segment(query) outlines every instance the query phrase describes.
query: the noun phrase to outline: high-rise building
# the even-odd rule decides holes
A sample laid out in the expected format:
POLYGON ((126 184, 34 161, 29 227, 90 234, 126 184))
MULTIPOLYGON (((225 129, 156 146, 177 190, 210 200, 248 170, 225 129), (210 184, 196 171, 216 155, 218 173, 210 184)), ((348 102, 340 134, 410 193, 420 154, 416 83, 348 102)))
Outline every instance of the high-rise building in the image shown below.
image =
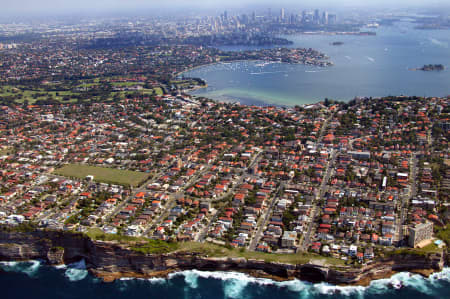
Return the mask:
POLYGON ((315 24, 319 24, 320 22, 320 14, 318 9, 315 9, 314 14, 313 21, 315 24))
POLYGON ((243 14, 241 17, 241 23, 243 24, 247 24, 249 23, 249 19, 247 14, 243 14))
POLYGON ((411 227, 409 230, 409 234, 408 245, 413 248, 417 246, 420 242, 431 239, 433 234, 433 223, 431 222, 427 222, 414 226, 416 227, 411 227))
POLYGON ((322 21, 321 23, 326 25, 327 23, 328 25, 328 12, 324 11, 322 15, 322 21))
POLYGON ((281 8, 280 13, 280 19, 283 20, 285 19, 285 12, 284 8, 281 8))
POLYGON ((328 17, 328 24, 333 25, 337 23, 337 18, 335 14, 329 14, 328 17))
POLYGON ((289 21, 290 24, 294 24, 297 23, 297 17, 296 15, 292 13, 290 16, 289 21))
POLYGON ((225 21, 226 20, 228 19, 228 14, 226 10, 225 9, 223 16, 225 21))

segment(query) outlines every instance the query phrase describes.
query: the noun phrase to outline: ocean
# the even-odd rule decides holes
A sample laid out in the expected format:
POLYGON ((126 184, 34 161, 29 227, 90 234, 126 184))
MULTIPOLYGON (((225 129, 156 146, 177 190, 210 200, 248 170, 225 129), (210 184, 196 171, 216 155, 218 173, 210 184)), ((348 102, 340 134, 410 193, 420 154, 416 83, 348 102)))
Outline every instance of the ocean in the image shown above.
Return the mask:
POLYGON ((318 283, 314 284, 297 280, 282 282, 277 282, 266 279, 257 279, 241 273, 229 272, 184 271, 170 275, 168 279, 124 279, 109 283, 104 283, 99 279, 88 274, 83 260, 72 265, 55 267, 43 265, 39 260, 28 262, 0 262, 0 288, 3 298, 40 298, 44 299, 81 298, 163 298, 168 299, 177 298, 196 299, 243 298, 247 299, 256 298, 260 299, 271 298, 365 298, 423 298, 450 298, 450 268, 445 268, 442 272, 433 274, 428 278, 424 278, 420 275, 407 273, 399 273, 390 278, 373 281, 368 287, 352 286, 336 286, 325 283, 318 283))
MULTIPOLYGON (((347 101, 357 96, 377 97, 391 95, 446 96, 450 94, 450 49, 450 30, 420 30, 414 29, 415 24, 404 20, 391 26, 383 26, 373 30, 377 31, 377 36, 329 35, 295 35, 285 37, 295 42, 291 47, 313 48, 325 53, 335 65, 331 67, 323 68, 311 66, 276 63, 266 64, 259 62, 246 62, 222 63, 201 67, 184 73, 185 77, 199 77, 206 80, 208 84, 207 88, 194 91, 192 94, 211 98, 222 101, 238 101, 244 104, 273 104, 290 106, 317 102, 326 98, 347 101), (409 69, 421 67, 426 64, 442 64, 447 68, 443 71, 435 72, 413 71, 409 69), (334 46, 330 44, 337 41, 343 42, 342 46, 334 46)), ((222 47, 223 50, 237 51, 258 48, 252 47, 222 47)))

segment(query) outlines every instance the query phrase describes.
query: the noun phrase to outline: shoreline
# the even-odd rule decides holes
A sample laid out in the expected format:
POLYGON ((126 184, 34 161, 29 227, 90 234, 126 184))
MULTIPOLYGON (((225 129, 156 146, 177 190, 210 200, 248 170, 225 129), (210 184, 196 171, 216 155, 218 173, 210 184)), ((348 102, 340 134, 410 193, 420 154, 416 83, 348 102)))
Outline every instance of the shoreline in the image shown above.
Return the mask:
POLYGON ((325 283, 339 287, 369 287, 373 281, 390 279, 395 275, 401 273, 408 273, 412 275, 417 274, 426 279, 435 273, 441 273, 444 269, 439 270, 431 269, 414 269, 407 271, 390 271, 386 273, 372 275, 369 277, 365 277, 353 283, 340 283, 335 284, 327 281, 314 281, 302 280, 295 277, 282 278, 282 277, 272 275, 253 270, 244 270, 240 271, 236 270, 223 271, 219 270, 177 269, 171 270, 158 271, 152 274, 145 274, 133 272, 117 272, 111 273, 89 269, 88 272, 95 277, 100 279, 105 283, 111 283, 117 280, 126 279, 171 279, 171 276, 175 276, 183 273, 187 271, 196 271, 208 273, 234 273, 243 274, 255 279, 266 279, 272 281, 273 283, 280 282, 284 282, 301 281, 313 284, 320 283, 325 283))
MULTIPOLYGON (((324 61, 329 63, 329 65, 323 66, 314 64, 310 64, 298 62, 294 63, 278 61, 279 60, 249 59, 240 59, 225 61, 221 61, 213 62, 192 67, 174 74, 172 79, 177 79, 183 74, 204 67, 212 66, 220 64, 228 64, 242 62, 258 62, 281 63, 294 65, 298 65, 311 66, 321 68, 325 68, 334 66, 334 62, 328 61, 329 57, 325 55, 324 61)), ((197 90, 204 89, 208 87, 208 83, 204 79, 200 78, 206 82, 205 86, 197 86, 190 89, 184 90, 187 92, 191 92, 197 90)), ((264 101, 260 101, 270 105, 274 105, 278 106, 279 105, 269 103, 264 101)), ((191 79, 195 77, 185 77, 191 79)), ((285 104, 280 106, 286 106, 285 104)))
MULTIPOLYGON (((244 279, 254 283, 271 284, 297 282, 310 284, 312 286, 319 285, 324 282, 331 287, 342 288, 353 288, 357 287, 370 288, 375 283, 388 280, 387 284, 393 287, 393 280, 395 275, 406 273, 410 276, 419 275, 424 279, 430 279, 433 274, 443 274, 448 268, 443 267, 441 270, 429 269, 421 269, 405 271, 391 271, 387 273, 375 275, 363 278, 354 283, 348 284, 336 284, 324 281, 314 282, 299 279, 295 277, 289 278, 281 278, 276 276, 270 275, 256 271, 248 271, 244 270, 240 271, 233 270, 227 271, 213 270, 182 269, 167 271, 155 271, 152 275, 133 272, 113 272, 113 273, 91 270, 93 269, 79 269, 87 271, 87 274, 99 279, 104 283, 108 284, 120 280, 169 280, 177 276, 181 276, 187 273, 192 272, 196 273, 199 277, 218 279, 222 280, 235 279, 242 274, 244 279)), ((57 269, 72 269, 70 265, 64 264, 54 265, 47 263, 41 264, 39 260, 39 266, 50 267, 57 269)), ((28 260, 6 261, 0 260, 0 264, 5 263, 32 263, 37 260, 28 260)), ((0 273, 6 273, 10 272, 0 268, 0 273)), ((402 284, 400 287, 404 287, 402 284)))
POLYGON ((398 272, 408 272, 419 273, 426 276, 444 270, 446 255, 443 251, 422 256, 412 255, 396 255, 376 260, 369 264, 360 266, 350 265, 341 265, 327 262, 313 256, 300 263, 286 263, 261 259, 246 258, 233 255, 210 257, 208 252, 198 251, 177 251, 162 253, 142 253, 132 249, 134 245, 115 241, 102 241, 94 240, 80 233, 61 231, 50 231, 36 230, 28 232, 6 231, 2 230, 0 234, 0 260, 13 261, 42 260, 51 265, 70 264, 84 259, 88 271, 108 283, 121 278, 166 278, 174 273, 187 270, 230 272, 241 272, 257 278, 266 278, 276 281, 287 281, 296 279, 313 283, 322 282, 343 286, 368 285, 373 280, 387 278, 398 272))

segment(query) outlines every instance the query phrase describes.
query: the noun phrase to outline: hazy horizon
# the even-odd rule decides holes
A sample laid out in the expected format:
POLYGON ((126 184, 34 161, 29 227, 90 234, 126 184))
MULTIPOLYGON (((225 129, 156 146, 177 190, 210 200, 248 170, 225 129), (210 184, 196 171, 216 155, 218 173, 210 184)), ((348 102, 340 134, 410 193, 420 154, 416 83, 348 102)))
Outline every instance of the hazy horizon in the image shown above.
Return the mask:
POLYGON ((319 8, 333 10, 338 10, 356 8, 390 8, 394 9, 429 8, 445 8, 450 7, 450 0, 430 0, 426 2, 421 0, 399 0, 395 1, 389 0, 368 0, 364 1, 356 0, 344 0, 340 1, 322 0, 305 0, 300 2, 291 0, 280 0, 275 3, 268 0, 228 0, 224 5, 222 1, 214 0, 167 0, 163 2, 152 0, 80 0, 76 1, 70 0, 20 0, 10 1, 0 0, 2 7, 1 15, 14 17, 28 15, 51 15, 70 14, 129 13, 141 12, 142 13, 152 13, 169 12, 184 9, 191 11, 210 11, 228 9, 232 11, 242 9, 273 8, 300 9, 319 8))

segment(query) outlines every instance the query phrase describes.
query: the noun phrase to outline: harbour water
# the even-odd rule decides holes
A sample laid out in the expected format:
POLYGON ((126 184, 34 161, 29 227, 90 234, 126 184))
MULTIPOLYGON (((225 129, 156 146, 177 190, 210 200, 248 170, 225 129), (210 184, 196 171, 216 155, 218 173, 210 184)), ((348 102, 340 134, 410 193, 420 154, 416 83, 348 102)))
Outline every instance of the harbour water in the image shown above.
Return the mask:
POLYGON ((2 291, 2 298, 43 298, 47 299, 78 298, 193 298, 200 299, 239 298, 257 299, 274 298, 380 298, 433 298, 450 298, 450 268, 445 268, 442 272, 433 274, 428 278, 424 278, 417 274, 399 273, 390 278, 373 281, 368 287, 354 286, 335 286, 324 283, 314 284, 297 280, 282 282, 254 278, 242 273, 224 272, 185 271, 173 274, 167 279, 124 279, 111 283, 104 283, 100 280, 88 274, 83 261, 71 265, 56 267, 44 266, 38 261, 29 262, 0 262, 0 287, 2 291))
MULTIPOLYGON (((207 88, 194 91, 193 94, 223 101, 238 101, 245 104, 262 104, 295 105, 313 103, 327 98, 347 101, 357 96, 375 97, 393 95, 440 96, 450 95, 450 30, 422 30, 414 29, 414 23, 404 21, 396 23, 392 26, 380 27, 376 30, 377 36, 333 35, 304 35, 286 36, 295 43, 291 47, 314 48, 326 54, 335 65, 326 68, 278 63, 264 64, 257 62, 220 63, 198 68, 185 73, 186 77, 200 77, 208 82, 207 88), (426 64, 442 64, 447 68, 443 71, 426 72, 410 70, 426 64), (339 46, 331 45, 335 41, 344 42, 339 46)), ((225 47, 221 49, 235 51, 253 49, 255 47, 225 47)))

